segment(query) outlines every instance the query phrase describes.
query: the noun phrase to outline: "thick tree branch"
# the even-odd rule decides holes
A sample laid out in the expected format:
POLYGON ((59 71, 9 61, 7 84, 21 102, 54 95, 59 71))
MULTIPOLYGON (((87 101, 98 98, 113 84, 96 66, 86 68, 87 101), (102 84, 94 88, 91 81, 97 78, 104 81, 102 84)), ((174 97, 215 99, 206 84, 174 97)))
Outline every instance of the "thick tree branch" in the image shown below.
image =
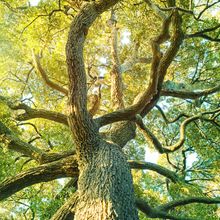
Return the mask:
POLYGON ((5 145, 7 145, 8 149, 21 153, 28 156, 33 159, 39 161, 41 161, 42 156, 46 153, 42 150, 36 147, 21 140, 8 128, 0 121, 0 136, 3 142, 5 142, 5 145))
MULTIPOLYGON (((65 155, 65 158, 48 163, 35 168, 32 168, 4 181, 0 185, 0 201, 23 189, 24 188, 32 185, 38 183, 50 181, 58 178, 65 177, 73 177, 78 176, 78 166, 76 158, 74 155, 70 156, 65 155)), ((179 179, 177 175, 171 171, 161 166, 152 163, 140 162, 130 160, 129 162, 131 169, 146 169, 154 171, 170 179, 174 182, 177 182, 179 179)))
POLYGON ((188 99, 196 99, 201 97, 204 96, 210 95, 220 91, 220 85, 218 85, 211 88, 199 91, 195 91, 179 90, 172 90, 162 89, 161 94, 161 96, 170 96, 179 98, 188 99))
MULTIPOLYGON (((172 20, 173 32, 171 38, 171 43, 169 47, 164 54, 160 59, 157 59, 159 62, 152 61, 152 68, 154 67, 157 71, 159 76, 158 80, 158 84, 157 87, 158 91, 152 99, 151 102, 148 103, 142 111, 141 114, 142 118, 143 117, 154 107, 159 99, 161 90, 162 88, 162 84, 168 68, 176 55, 182 43, 183 39, 183 34, 181 26, 182 24, 182 19, 179 14, 178 10, 174 10, 172 14, 172 20)), ((171 7, 173 3, 174 2, 170 2, 171 7)), ((155 48, 159 49, 159 45, 155 48)), ((164 30, 165 28, 165 21, 164 23, 164 30)), ((164 35, 167 36, 168 38, 168 35, 164 35)), ((170 17, 166 18, 169 19, 169 18, 170 17)), ((163 32, 166 33, 166 31, 163 32)))
POLYGON ((50 111, 42 109, 33 109, 29 107, 27 109, 26 106, 22 108, 19 105, 17 109, 24 109, 26 112, 17 116, 16 119, 16 120, 20 121, 24 121, 36 118, 41 118, 49 120, 63 124, 67 126, 68 126, 67 116, 61 113, 50 111))
POLYGON ((98 94, 93 94, 89 96, 89 102, 91 106, 89 109, 89 112, 91 116, 93 116, 98 112, 101 102, 101 85, 99 85, 99 89, 98 94))
POLYGON ((37 70, 40 74, 42 78, 47 85, 53 89, 54 89, 64 94, 64 95, 68 95, 68 90, 53 82, 49 79, 46 72, 42 66, 40 62, 39 56, 33 53, 35 52, 33 50, 32 55, 34 63, 34 65, 37 70))
POLYGON ((122 148, 126 145, 127 142, 134 138, 135 138, 136 132, 136 126, 134 122, 126 121, 122 122, 115 123, 115 125, 111 127, 111 129, 107 132, 101 134, 104 139, 111 141, 115 143, 122 148))
POLYGON ((57 161, 42 165, 39 166, 35 168, 32 168, 19 174, 14 177, 7 179, 0 184, 0 200, 6 199, 7 198, 13 194, 27 187, 37 183, 46 182, 59 178, 66 177, 72 177, 76 175, 78 175, 78 170, 75 156, 70 156, 70 157, 57 161))
POLYGON ((136 204, 137 208, 141 211, 147 216, 151 218, 160 218, 164 219, 179 220, 194 220, 191 218, 189 218, 178 216, 173 215, 169 214, 162 210, 156 208, 152 208, 147 202, 142 199, 136 198, 136 204))
MULTIPOLYGON (((181 27, 182 23, 182 19, 179 14, 178 11, 179 10, 174 10, 172 16, 171 20, 172 18, 173 33, 171 37, 171 44, 169 48, 166 51, 160 60, 159 66, 158 67, 159 77, 158 81, 159 85, 159 90, 161 90, 162 84, 163 81, 166 74, 167 70, 177 53, 183 40, 183 33, 181 27)), ((166 28, 165 26, 164 28, 166 28)), ((167 36, 168 38, 168 35, 167 36)))
POLYGON ((31 119, 38 118, 42 118, 60 123, 65 124, 63 125, 68 125, 67 118, 67 116, 61 113, 51 111, 40 109, 33 109, 27 105, 23 103, 15 103, 11 101, 6 97, 0 96, 0 101, 4 102, 10 109, 15 110, 25 110, 25 113, 21 114, 17 116, 16 120, 21 121, 25 121, 31 119))
MULTIPOLYGON (((97 2, 91 2, 84 4, 77 16, 75 16, 70 28, 68 39, 66 47, 66 52, 68 72, 69 78, 69 105, 70 103, 69 111, 70 115, 69 117, 69 121, 75 141, 81 145, 83 141, 83 146, 88 147, 84 140, 88 140, 91 146, 96 147, 98 146, 99 138, 97 127, 87 111, 87 91, 86 74, 84 64, 83 52, 84 44, 88 30, 95 20, 100 14, 116 4, 120 0, 114 0, 110 1, 105 0, 97 2)), ((81 147, 78 152, 79 153, 84 151, 81 147)))
POLYGON ((147 162, 138 161, 128 160, 129 166, 130 164, 131 169, 145 169, 154 171, 170 179, 175 183, 176 182, 180 179, 179 178, 177 174, 164 167, 161 166, 153 163, 147 162))
MULTIPOLYGON (((140 102, 141 101, 145 103, 145 105, 143 109, 140 110, 142 111, 145 109, 147 105, 153 102, 154 102, 155 97, 159 97, 158 94, 159 94, 161 89, 161 85, 167 69, 171 62, 172 61, 168 60, 170 54, 169 50, 172 46, 173 49, 173 45, 171 43, 171 47, 167 49, 167 50, 164 56, 160 50, 160 46, 170 38, 169 30, 171 23, 173 14, 172 14, 163 20, 161 31, 158 36, 155 37, 151 42, 152 53, 153 53, 151 65, 150 80, 148 87, 148 88, 144 94, 140 97, 138 101, 140 102), (166 66, 162 66, 162 70, 161 67, 162 62, 163 60, 163 64, 167 64, 166 66), (147 99, 150 95, 150 99, 148 102, 147 99)), ((172 41, 173 44, 176 41, 172 41)), ((176 53, 173 50, 174 54, 176 53)), ((174 37, 171 38, 174 39, 174 37)))
POLYGON ((140 210, 148 216, 148 217, 153 218, 162 218, 176 220, 193 220, 193 218, 187 217, 176 216, 168 213, 169 210, 175 208, 175 207, 189 204, 194 203, 214 204, 219 204, 220 202, 220 198, 214 198, 194 197, 190 197, 192 198, 187 198, 174 201, 168 203, 160 206, 158 206, 155 208, 151 207, 147 202, 142 199, 136 198, 136 205, 139 210, 140 210))
POLYGON ((199 197, 192 197, 190 198, 186 198, 170 202, 160 206, 158 208, 162 210, 167 211, 179 206, 187 205, 192 203, 196 203, 211 204, 219 204, 220 202, 220 198, 215 198, 199 197))
POLYGON ((12 150, 18 152, 31 158, 35 160, 41 164, 50 162, 58 160, 66 157, 75 154, 75 152, 74 150, 70 151, 64 151, 60 153, 55 153, 45 152, 45 151, 41 149, 36 147, 29 143, 27 143, 18 138, 13 132, 0 121, 0 136, 2 140, 7 146, 9 150, 12 150))
POLYGON ((47 152, 43 154, 41 158, 40 163, 43 164, 51 162, 57 161, 61 159, 67 158, 67 157, 75 155, 76 151, 75 153, 75 150, 72 150, 68 151, 64 151, 55 153, 53 152, 47 152))

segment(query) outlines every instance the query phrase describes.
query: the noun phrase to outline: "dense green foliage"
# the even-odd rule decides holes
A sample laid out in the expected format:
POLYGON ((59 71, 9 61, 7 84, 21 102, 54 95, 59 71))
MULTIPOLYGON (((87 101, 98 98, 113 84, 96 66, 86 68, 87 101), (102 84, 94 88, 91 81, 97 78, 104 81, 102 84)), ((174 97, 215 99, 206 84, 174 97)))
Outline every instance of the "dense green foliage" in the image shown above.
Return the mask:
MULTIPOLYGON (((30 6, 26 0, 20 1, 16 0, 6 1, 0 0, 0 95, 15 103, 22 102, 33 108, 49 110, 67 114, 67 97, 46 85, 39 73, 33 66, 32 51, 40 55, 40 62, 50 79, 63 87, 68 88, 68 80, 65 57, 65 47, 70 24, 80 9, 81 1, 64 1, 43 0, 36 6, 30 6)), ((152 144, 146 141, 141 132, 137 131, 136 138, 128 143, 124 150, 129 160, 144 160, 156 163, 178 174, 180 180, 175 183, 153 171, 147 170, 132 170, 136 195, 147 200, 152 207, 177 199, 191 197, 218 197, 220 178, 219 174, 220 158, 220 124, 219 111, 215 114, 208 114, 213 121, 203 120, 195 120, 187 125, 184 144, 179 150, 169 155, 159 154, 152 144)), ((165 81, 172 83, 166 87, 171 91, 193 91, 197 92, 214 87, 220 84, 220 43, 200 37, 185 39, 177 55, 168 70, 165 81)), ((162 23, 160 19, 144 1, 125 0, 115 6, 118 32, 118 51, 121 64, 133 57, 135 46, 139 45, 138 52, 138 58, 148 58, 152 56, 151 47, 151 40, 160 32, 162 23)), ((88 83, 88 96, 98 92, 97 88, 101 85, 102 100, 99 110, 95 117, 112 111, 110 96, 110 73, 112 66, 111 43, 111 27, 107 24, 112 12, 107 11, 96 20, 89 31, 86 42, 84 54, 88 83), (100 76, 105 78, 97 80, 100 76)), ((64 186, 70 179, 66 178, 30 186, 15 194, 0 204, 0 219, 49 219, 76 188, 70 188, 65 192, 61 191, 64 186)), ((220 93, 218 92, 196 98, 180 98, 169 96, 162 96, 157 104, 160 108, 154 108, 150 111, 144 119, 144 123, 159 140, 163 146, 170 146, 177 142, 180 136, 180 125, 187 118, 183 117, 173 123, 168 123, 161 113, 161 109, 168 120, 172 120, 182 113, 192 116, 219 108, 220 93)), ((27 121, 16 121, 15 119, 23 110, 13 111, 4 102, 0 102, 0 120, 8 127, 21 139, 48 152, 59 152, 74 149, 69 129, 64 125, 47 120, 38 118, 27 121)), ((204 8, 207 1, 185 1, 177 1, 178 6, 194 12, 194 16, 188 13, 182 12, 183 30, 187 34, 191 34, 220 24, 220 4, 215 4, 203 13, 200 20, 195 19, 204 8)), ((11 151, 7 148, 8 142, 4 140, 4 135, 0 135, 0 181, 36 166, 37 162, 17 152, 11 151)), ((131 105, 136 95, 144 90, 149 81, 150 63, 137 63, 123 74, 124 88, 124 98, 126 106, 131 105)), ((219 219, 219 209, 217 205, 197 204, 176 207, 170 213, 177 215, 214 220, 219 219)), ((220 27, 206 34, 215 40, 220 37, 220 27)), ((165 1, 154 1, 162 8, 166 8, 165 1)), ((170 46, 168 42, 163 44, 161 50, 165 51, 170 46)), ((140 212, 140 219, 151 219, 140 212)), ((209 1, 210 5, 215 1, 209 1)))

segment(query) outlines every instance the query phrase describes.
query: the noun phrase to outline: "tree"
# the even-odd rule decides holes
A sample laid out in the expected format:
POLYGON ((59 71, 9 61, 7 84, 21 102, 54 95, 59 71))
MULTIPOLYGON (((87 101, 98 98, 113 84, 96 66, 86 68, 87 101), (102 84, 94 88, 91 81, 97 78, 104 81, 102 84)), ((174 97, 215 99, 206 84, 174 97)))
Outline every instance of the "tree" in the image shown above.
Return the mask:
MULTIPOLYGON (((166 219, 217 219, 217 205, 220 201, 218 190, 219 140, 219 70, 219 18, 211 15, 218 9, 219 1, 154 1, 144 0, 144 2, 111 0, 89 1, 42 1, 38 6, 32 6, 25 1, 9 1, 1 0, 2 22, 1 42, 3 46, 1 50, 1 111, 0 132, 2 141, 0 199, 3 205, 0 210, 12 212, 11 218, 30 219, 120 219, 120 220, 157 218, 166 219), (144 161, 145 143, 149 149, 157 151, 161 155, 158 164, 144 161), (60 191, 61 185, 55 179, 71 177, 69 181, 60 191), (154 174, 160 174, 160 178, 154 174), (138 215, 137 209, 141 211, 138 215)), ((6 213, 2 217, 7 219, 6 213)))

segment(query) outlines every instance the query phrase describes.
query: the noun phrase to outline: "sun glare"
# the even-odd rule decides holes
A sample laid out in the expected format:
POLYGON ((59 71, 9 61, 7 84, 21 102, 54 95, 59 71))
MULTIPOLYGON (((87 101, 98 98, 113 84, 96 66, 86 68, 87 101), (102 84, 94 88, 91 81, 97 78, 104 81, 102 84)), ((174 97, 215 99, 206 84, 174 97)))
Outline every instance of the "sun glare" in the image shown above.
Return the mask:
POLYGON ((151 151, 150 149, 146 148, 145 153, 145 161, 148 162, 157 163, 157 162, 159 158, 159 154, 156 152, 151 151))
POLYGON ((37 6, 40 1, 41 0, 29 0, 31 6, 37 6))
POLYGON ((122 36, 121 43, 124 44, 129 44, 130 42, 130 37, 131 33, 130 32, 126 30, 127 31, 122 32, 122 36))

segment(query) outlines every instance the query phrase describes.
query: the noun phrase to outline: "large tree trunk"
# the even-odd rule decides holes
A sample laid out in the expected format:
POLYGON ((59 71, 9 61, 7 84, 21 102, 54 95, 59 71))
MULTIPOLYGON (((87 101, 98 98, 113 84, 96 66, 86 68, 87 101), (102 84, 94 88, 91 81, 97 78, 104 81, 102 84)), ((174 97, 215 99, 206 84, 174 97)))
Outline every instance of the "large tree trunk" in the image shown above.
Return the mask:
POLYGON ((69 79, 69 113, 68 122, 73 135, 73 139, 76 146, 76 151, 80 174, 78 182, 78 191, 77 189, 78 200, 74 209, 75 213, 74 219, 79 220, 136 220, 138 217, 134 201, 134 194, 131 173, 125 157, 121 149, 118 145, 106 142, 99 136, 99 127, 89 114, 87 110, 87 92, 86 73, 84 65, 83 48, 87 33, 91 25, 100 14, 116 4, 119 0, 104 0, 100 1, 95 1, 84 4, 79 12, 73 21, 71 25, 66 48, 67 63, 69 79))
POLYGON ((129 166, 123 153, 120 148, 116 145, 102 141, 96 151, 91 155, 91 159, 86 163, 84 162, 79 164, 80 168, 80 174, 78 184, 78 191, 79 199, 75 208, 75 220, 96 220, 101 219, 105 220, 109 219, 116 220, 134 220, 138 219, 137 211, 135 206, 132 179, 129 166))

